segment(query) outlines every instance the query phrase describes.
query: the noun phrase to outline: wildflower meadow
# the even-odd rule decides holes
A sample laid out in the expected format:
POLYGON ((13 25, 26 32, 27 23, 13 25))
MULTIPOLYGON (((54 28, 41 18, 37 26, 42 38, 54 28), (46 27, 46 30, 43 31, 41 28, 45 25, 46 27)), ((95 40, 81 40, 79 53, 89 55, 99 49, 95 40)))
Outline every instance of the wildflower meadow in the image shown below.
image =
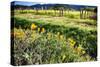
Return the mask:
POLYGON ((89 18, 81 19, 80 16, 80 11, 70 10, 68 11, 70 12, 65 15, 64 13, 64 16, 56 16, 59 14, 54 15, 52 15, 56 13, 52 11, 54 10, 38 10, 38 14, 35 10, 30 10, 26 9, 24 10, 16 9, 11 11, 13 13, 14 11, 14 15, 11 15, 11 19, 15 21, 11 22, 12 23, 13 23, 11 30, 11 37, 12 53, 11 57, 13 58, 12 60, 12 64, 17 65, 22 65, 39 64, 51 64, 60 63, 77 62, 95 61, 97 60, 97 20, 89 18))

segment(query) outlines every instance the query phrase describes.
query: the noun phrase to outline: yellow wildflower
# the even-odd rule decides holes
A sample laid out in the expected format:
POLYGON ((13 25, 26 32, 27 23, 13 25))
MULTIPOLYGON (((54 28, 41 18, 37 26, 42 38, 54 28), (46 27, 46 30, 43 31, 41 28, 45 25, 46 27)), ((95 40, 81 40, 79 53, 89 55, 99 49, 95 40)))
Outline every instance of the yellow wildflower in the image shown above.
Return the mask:
POLYGON ((38 27, 34 24, 32 24, 31 27, 32 30, 36 29, 38 27))
POLYGON ((56 38, 63 39, 63 35, 60 35, 60 32, 57 32, 57 35, 54 36, 58 37, 56 38))
POLYGON ((23 38, 25 36, 24 32, 17 32, 13 34, 15 35, 14 36, 18 38, 23 38))
POLYGON ((44 33, 45 31, 44 27, 43 29, 42 27, 41 32, 44 33))
POLYGON ((48 39, 50 39, 51 35, 51 33, 47 33, 48 39))
POLYGON ((68 41, 71 41, 73 39, 69 38, 68 37, 68 41))
POLYGON ((59 36, 55 34, 55 37, 59 36))
POLYGON ((73 48, 76 42, 74 41, 70 43, 70 44, 73 48))
POLYGON ((67 56, 63 55, 62 59, 63 61, 66 57, 67 56))
POLYGON ((63 39, 63 35, 60 35, 60 39, 63 39))
POLYGON ((57 35, 60 35, 60 32, 57 32, 57 35))
POLYGON ((69 43, 71 47, 74 47, 75 43, 76 45, 76 40, 75 42, 72 38, 68 38, 69 43))
POLYGON ((82 52, 82 54, 85 54, 86 53, 84 49, 82 52))
POLYGON ((40 32, 40 28, 38 28, 38 32, 40 32))

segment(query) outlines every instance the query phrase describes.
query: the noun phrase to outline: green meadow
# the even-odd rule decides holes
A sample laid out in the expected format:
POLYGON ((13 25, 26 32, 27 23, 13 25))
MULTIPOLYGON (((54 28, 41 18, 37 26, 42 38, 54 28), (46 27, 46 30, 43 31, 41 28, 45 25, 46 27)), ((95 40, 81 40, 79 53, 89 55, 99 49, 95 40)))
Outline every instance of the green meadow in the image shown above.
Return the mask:
POLYGON ((14 52, 13 57, 15 58, 14 61, 15 61, 14 64, 17 65, 35 64, 50 64, 59 63, 76 62, 81 62, 92 61, 96 61, 97 59, 97 21, 89 18, 85 19, 80 19, 80 12, 78 11, 69 11, 64 12, 64 16, 60 16, 56 13, 59 13, 57 10, 55 15, 55 12, 52 10, 39 10, 36 14, 35 10, 14 10, 15 13, 14 16, 11 16, 11 19, 14 19, 14 22, 11 23, 14 23, 14 28, 12 28, 11 32, 11 36, 15 38, 11 41, 14 42, 14 52))

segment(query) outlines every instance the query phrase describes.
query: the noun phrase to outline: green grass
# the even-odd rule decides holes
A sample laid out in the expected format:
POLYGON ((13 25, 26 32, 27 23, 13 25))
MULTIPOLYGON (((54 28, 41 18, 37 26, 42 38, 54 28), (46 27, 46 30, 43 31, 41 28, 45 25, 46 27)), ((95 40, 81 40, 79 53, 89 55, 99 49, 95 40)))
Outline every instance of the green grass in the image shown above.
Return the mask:
POLYGON ((77 18, 78 14, 78 12, 71 12, 74 14, 71 14, 77 17, 70 17, 66 16, 62 17, 53 16, 45 15, 36 15, 32 13, 23 13, 25 14, 17 13, 16 11, 14 18, 12 15, 12 19, 14 19, 14 29, 12 29, 12 31, 14 30, 14 33, 22 33, 20 34, 15 35, 14 42, 14 51, 15 65, 33 64, 41 64, 58 63, 75 62, 93 61, 97 60, 97 24, 95 20, 89 19, 81 19, 77 18), (31 30, 31 24, 33 23, 38 27, 34 30, 31 30), (45 32, 43 33, 38 31, 38 28, 44 28, 45 30, 45 32), (75 43, 73 44, 72 42, 73 47, 71 47, 71 42, 68 40, 70 39, 75 43), (80 49, 80 51, 76 51, 79 49, 80 49), (85 53, 81 53, 84 51, 85 51, 85 53))

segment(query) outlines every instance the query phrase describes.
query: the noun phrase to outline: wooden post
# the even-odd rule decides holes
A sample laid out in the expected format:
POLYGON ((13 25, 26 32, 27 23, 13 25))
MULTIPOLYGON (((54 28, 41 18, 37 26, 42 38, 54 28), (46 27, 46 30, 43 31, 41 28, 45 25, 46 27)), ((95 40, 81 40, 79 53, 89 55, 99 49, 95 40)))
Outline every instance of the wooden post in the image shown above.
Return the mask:
POLYGON ((36 14, 38 14, 38 8, 36 8, 36 14))
POLYGON ((82 19, 82 15, 81 14, 82 14, 82 10, 80 9, 80 19, 82 19))
POLYGON ((61 10, 59 8, 59 16, 61 16, 61 10))
POLYGON ((87 17, 86 11, 87 13, 86 8, 84 14, 84 19, 88 18, 87 17))
POLYGON ((54 9, 55 13, 54 15, 56 16, 56 9, 55 11, 54 9))
POLYGON ((64 13, 64 9, 62 8, 61 8, 61 15, 62 17, 64 13))
POLYGON ((68 10, 68 15, 69 13, 69 8, 68 10))
POLYGON ((63 16, 63 9, 61 9, 61 16, 63 16))
POLYGON ((86 13, 86 18, 89 18, 88 14, 88 10, 86 13))
POLYGON ((44 6, 41 6, 41 10, 44 10, 43 7, 44 6))
POLYGON ((80 9, 80 19, 83 19, 83 9, 80 9))
POLYGON ((89 19, 90 15, 89 10, 87 14, 87 15, 89 19))
POLYGON ((47 8, 45 5, 45 14, 47 14, 47 10, 46 12, 47 8))

